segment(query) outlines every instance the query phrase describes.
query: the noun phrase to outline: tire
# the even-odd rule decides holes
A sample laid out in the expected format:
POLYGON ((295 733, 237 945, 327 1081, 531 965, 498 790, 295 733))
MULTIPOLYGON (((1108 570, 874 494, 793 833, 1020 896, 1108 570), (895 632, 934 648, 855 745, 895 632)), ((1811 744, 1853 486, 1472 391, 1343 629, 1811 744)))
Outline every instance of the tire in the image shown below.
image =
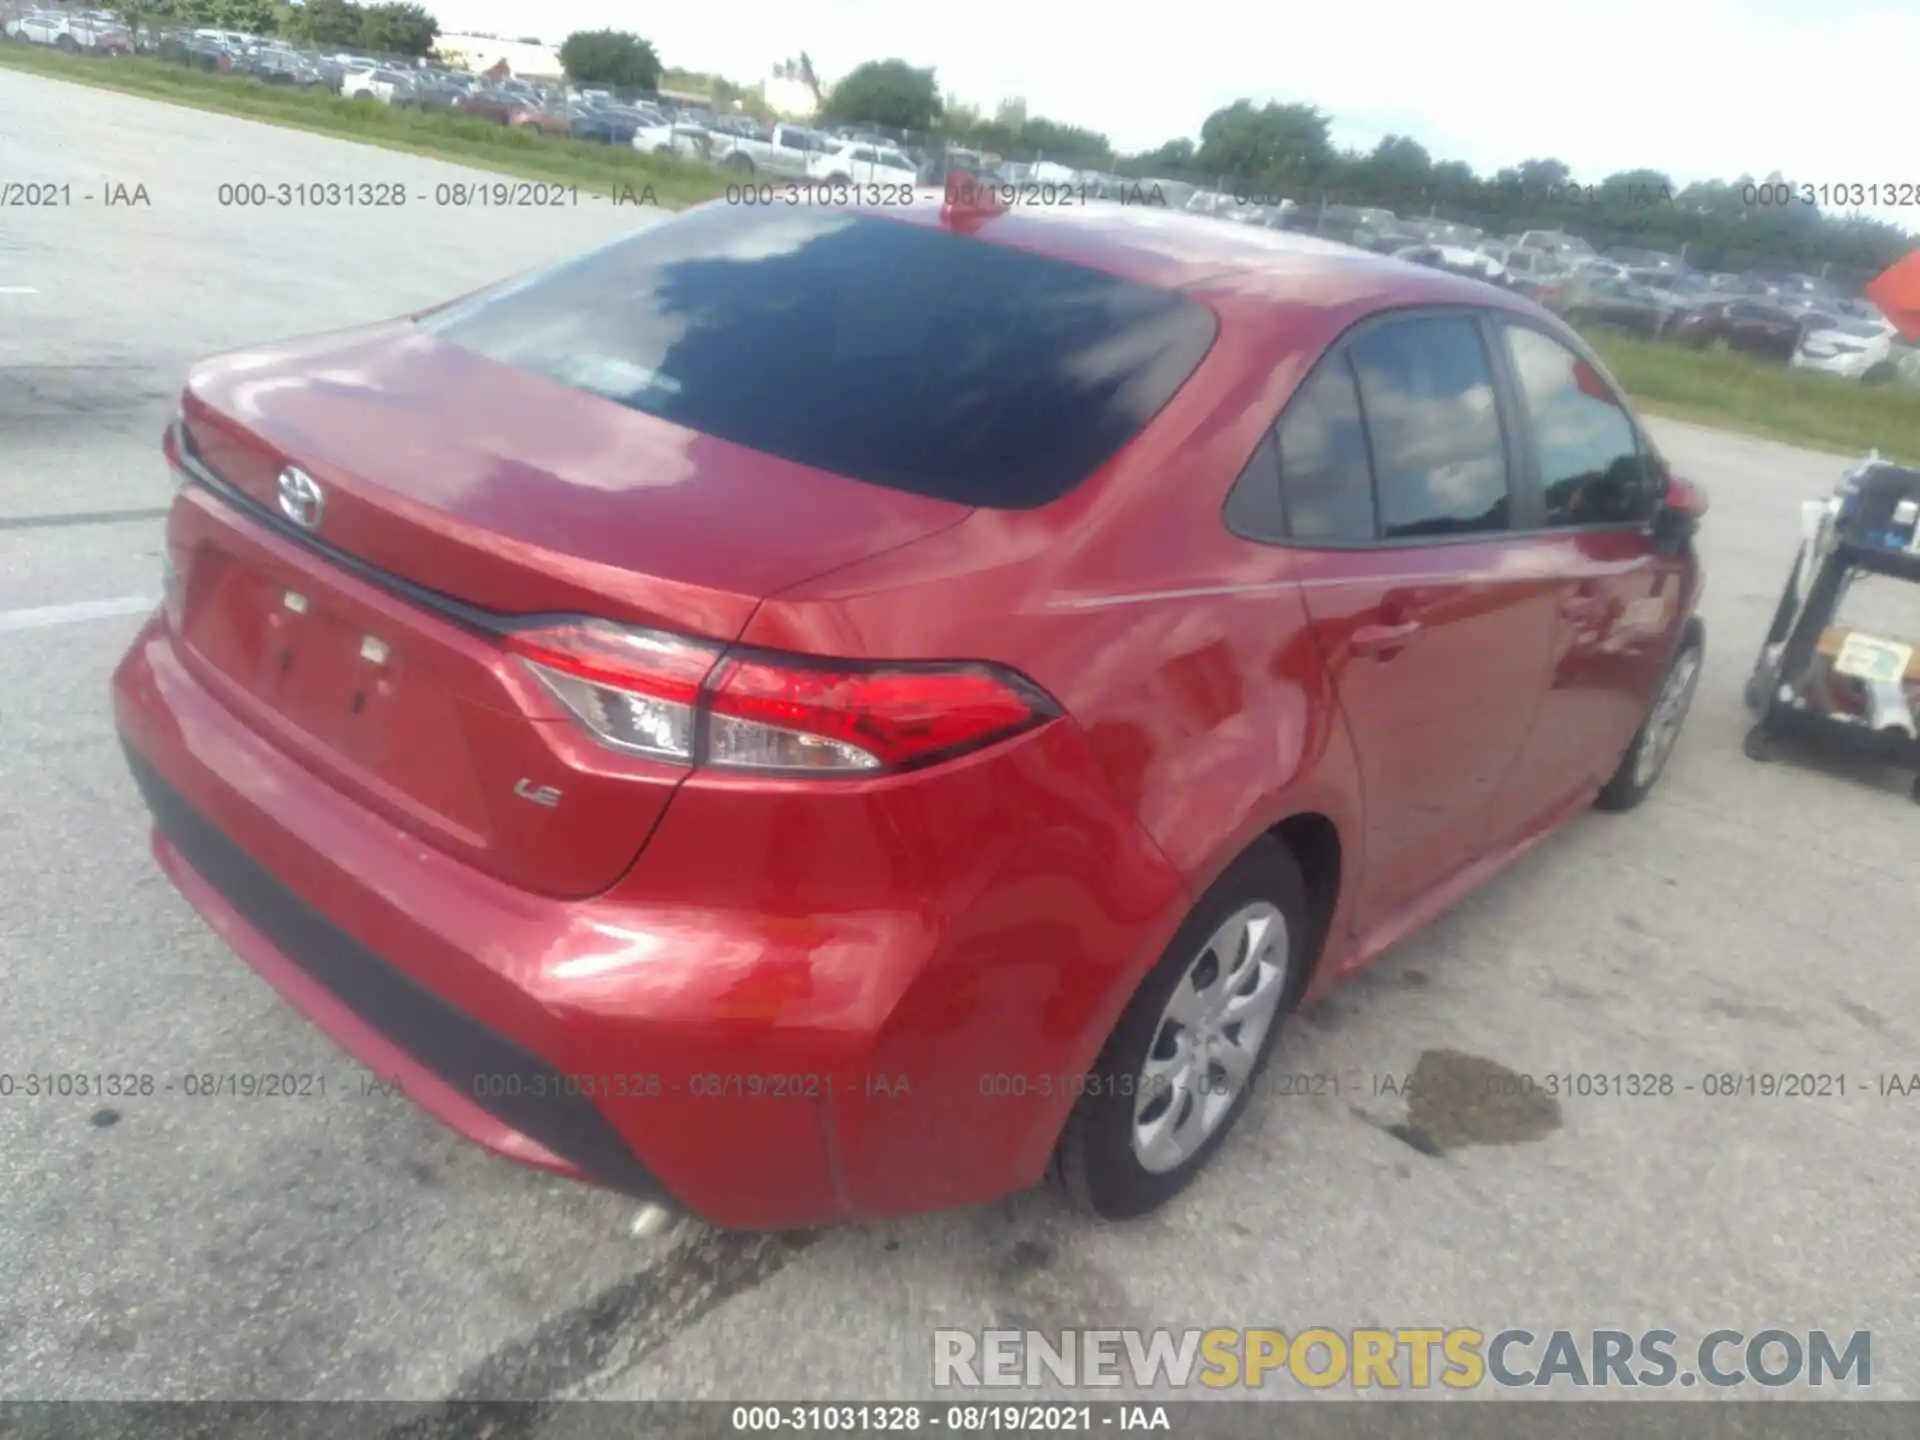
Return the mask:
POLYGON ((1241 856, 1195 905, 1155 968, 1147 975, 1115 1025, 1063 1130, 1054 1158, 1053 1178, 1076 1209, 1107 1220, 1124 1220, 1150 1213, 1184 1190, 1203 1170, 1243 1113, 1283 1026, 1304 987, 1315 936, 1312 909, 1298 861, 1277 841, 1264 839, 1241 856), (1249 981, 1270 970, 1259 993, 1272 995, 1263 1030, 1251 1036, 1230 1021, 1213 1020, 1215 1054, 1235 1054, 1245 1074, 1228 1101, 1223 1071, 1208 1068, 1206 1084, 1181 1091, 1156 1090, 1152 1096, 1142 1085, 1155 1052, 1192 1033, 1167 1013, 1178 992, 1200 1001, 1192 982, 1195 971, 1214 975, 1221 999, 1232 1000, 1240 985, 1228 982, 1210 945, 1225 935, 1233 969, 1243 967, 1249 981), (1145 1164, 1134 1143, 1138 1117, 1173 1120, 1170 1130, 1179 1131, 1178 1113, 1203 1126, 1157 1165, 1145 1164), (1251 954, 1231 937, 1232 928, 1249 920, 1264 927, 1251 954), (1251 1043, 1244 1049, 1231 1042, 1234 1030, 1251 1043), (1209 1098, 1227 1102, 1207 1116, 1209 1098))
POLYGON ((851 177, 844 173, 836 172, 828 177, 826 183, 831 186, 838 187, 846 187, 852 184, 851 177))
POLYGON ((751 175, 755 169, 751 158, 744 154, 736 152, 727 156, 724 162, 725 168, 743 175, 751 175))
POLYGON ((1881 385, 1891 383, 1896 375, 1896 367, 1890 363, 1883 361, 1872 366, 1863 374, 1861 383, 1867 385, 1881 385))
POLYGON ((70 34, 62 34, 55 38, 55 48, 68 53, 73 53, 77 51, 78 47, 77 43, 70 34))
POLYGON ((1693 701, 1704 660, 1704 628, 1698 618, 1689 619, 1647 716, 1629 744, 1617 768, 1595 801, 1597 809, 1622 813, 1638 806, 1659 782, 1693 701))
POLYGON ((1772 738, 1768 730, 1762 725, 1755 725, 1749 729, 1743 740, 1743 753, 1750 759, 1756 762, 1764 763, 1771 759, 1772 738))
POLYGON ((1802 563, 1801 558, 1797 556, 1792 570, 1784 587, 1768 632, 1768 644, 1778 644, 1787 639, 1797 607, 1795 603, 1795 593, 1802 563))

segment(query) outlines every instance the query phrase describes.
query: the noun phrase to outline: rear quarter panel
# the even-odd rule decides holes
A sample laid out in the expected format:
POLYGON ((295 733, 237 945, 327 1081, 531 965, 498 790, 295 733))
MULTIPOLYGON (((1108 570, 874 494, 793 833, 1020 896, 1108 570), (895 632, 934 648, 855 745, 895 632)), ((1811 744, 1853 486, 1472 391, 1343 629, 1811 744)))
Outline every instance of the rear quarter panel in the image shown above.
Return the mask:
MULTIPOLYGON (((1355 766, 1300 599, 1291 551, 1238 539, 1220 517, 1228 491, 1294 385, 1344 321, 1302 339, 1288 331, 1285 315, 1225 308, 1219 339, 1188 384, 1128 450, 1063 501, 1032 511, 980 511, 951 531, 795 587, 761 606, 742 643, 862 657, 984 659, 1011 665, 1061 701, 1104 785, 1181 882, 1152 921, 1134 927, 1132 951, 1105 957, 1106 981, 1072 996, 1072 1015, 1054 1009, 1055 1067, 1082 1070, 1092 1063, 1120 1011, 1201 892, 1259 835, 1295 813, 1323 813, 1344 838, 1361 834, 1355 766)), ((1064 1105, 1031 1117, 1048 1146, 1064 1115, 1064 1105)), ((1347 875, 1360 859, 1347 845, 1347 875)))

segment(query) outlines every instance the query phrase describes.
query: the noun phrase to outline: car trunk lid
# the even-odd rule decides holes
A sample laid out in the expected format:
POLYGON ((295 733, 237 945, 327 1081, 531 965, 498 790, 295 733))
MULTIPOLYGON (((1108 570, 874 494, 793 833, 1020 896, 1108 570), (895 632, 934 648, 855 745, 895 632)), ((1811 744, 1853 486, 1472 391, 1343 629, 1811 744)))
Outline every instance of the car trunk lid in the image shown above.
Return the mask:
POLYGON ((604 890, 633 862, 685 771, 597 744, 502 646, 494 627, 515 616, 583 614, 727 643, 739 635, 761 599, 789 586, 960 522, 967 507, 838 477, 711 438, 467 352, 402 323, 230 357, 198 368, 183 399, 183 446, 211 484, 189 487, 170 522, 174 624, 195 670, 270 737, 392 823, 499 876, 544 893, 577 896, 604 890), (281 499, 281 477, 295 469, 321 497, 316 513, 281 499))

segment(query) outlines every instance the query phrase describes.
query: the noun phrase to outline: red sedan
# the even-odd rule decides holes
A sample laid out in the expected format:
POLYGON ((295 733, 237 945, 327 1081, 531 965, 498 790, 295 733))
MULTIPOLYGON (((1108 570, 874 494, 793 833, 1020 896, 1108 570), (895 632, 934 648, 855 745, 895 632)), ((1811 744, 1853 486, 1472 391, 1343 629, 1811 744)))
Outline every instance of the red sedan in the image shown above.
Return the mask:
POLYGON ((166 597, 115 673, 116 717, 167 874, 236 952, 342 1046, 452 1127, 510 1157, 746 1228, 801 1225, 961 1206, 1057 1176, 1080 1205, 1109 1218, 1144 1213, 1192 1180, 1243 1111, 1287 1017, 1590 806, 1631 807, 1659 778, 1700 673, 1698 493, 1669 470, 1590 350, 1561 322, 1514 294, 1313 239, 1123 205, 990 213, 922 196, 915 206, 766 212, 714 204, 427 314, 209 361, 192 372, 165 450, 180 483, 168 527, 166 597))

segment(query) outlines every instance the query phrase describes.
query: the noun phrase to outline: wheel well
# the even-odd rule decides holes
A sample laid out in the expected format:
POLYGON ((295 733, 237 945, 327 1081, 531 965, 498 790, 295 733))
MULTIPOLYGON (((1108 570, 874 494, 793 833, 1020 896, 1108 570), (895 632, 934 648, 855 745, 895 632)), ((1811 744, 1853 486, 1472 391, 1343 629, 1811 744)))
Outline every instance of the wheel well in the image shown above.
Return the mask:
POLYGON ((1313 930, 1309 976, 1323 954, 1329 927, 1339 898, 1342 873, 1342 852, 1337 829, 1328 817, 1317 813, 1303 813, 1289 817, 1267 833, 1289 849, 1300 867, 1313 911, 1313 930))

